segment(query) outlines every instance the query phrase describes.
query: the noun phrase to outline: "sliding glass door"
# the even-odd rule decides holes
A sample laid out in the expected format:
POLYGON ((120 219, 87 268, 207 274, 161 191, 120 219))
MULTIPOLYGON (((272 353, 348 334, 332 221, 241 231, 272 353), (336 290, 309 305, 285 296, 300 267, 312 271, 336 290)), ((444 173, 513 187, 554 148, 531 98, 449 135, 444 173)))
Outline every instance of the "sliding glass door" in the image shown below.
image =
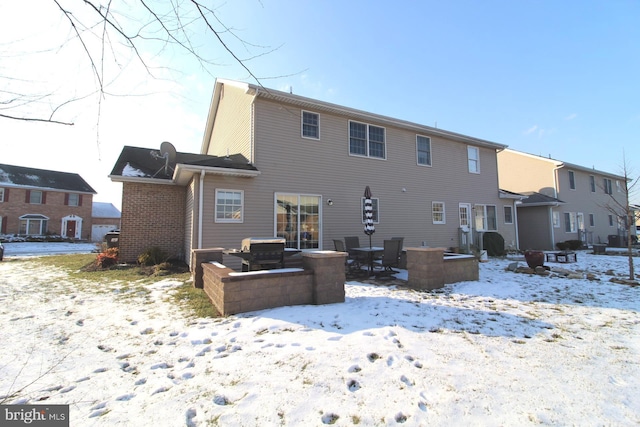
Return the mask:
POLYGON ((281 193, 276 193, 275 198, 275 227, 277 236, 286 238, 286 248, 305 249, 320 249, 321 235, 321 219, 320 214, 321 196, 312 195, 281 193))

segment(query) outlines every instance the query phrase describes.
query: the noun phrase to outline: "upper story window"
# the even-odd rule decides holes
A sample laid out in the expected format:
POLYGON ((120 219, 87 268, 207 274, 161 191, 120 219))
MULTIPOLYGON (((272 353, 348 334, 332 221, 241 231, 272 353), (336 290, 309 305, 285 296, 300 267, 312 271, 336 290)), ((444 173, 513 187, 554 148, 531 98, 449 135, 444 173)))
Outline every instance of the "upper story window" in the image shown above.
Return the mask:
POLYGON ((590 213, 589 216, 589 226, 591 227, 595 227, 595 215, 592 213, 590 213))
POLYGON ((28 203, 33 204, 44 204, 44 199, 43 192, 38 190, 28 190, 27 193, 27 197, 28 203))
POLYGON ((468 146, 467 150, 468 152, 468 169, 470 173, 480 173, 480 166, 479 149, 476 147, 468 146))
MULTIPOLYGON (((372 205, 373 221, 376 224, 380 223, 379 222, 379 198, 371 198, 372 205)), ((363 224, 365 223, 365 219, 364 208, 365 198, 363 197, 362 196, 361 201, 362 222, 363 224)))
POLYGON ((5 190, 4 188, 0 188, 0 203, 4 202, 5 200, 5 190))
POLYGON ((370 157, 384 159, 386 158, 385 133, 385 129, 381 127, 350 121, 349 124, 349 150, 350 154, 370 157))
POLYGON ((569 181, 569 187, 570 189, 575 190, 576 188, 575 179, 575 175, 574 171, 568 171, 569 181))
POLYGON ((556 228, 560 228, 560 212, 557 211, 553 211, 552 213, 552 217, 553 227, 556 228))
POLYGON ((433 201, 432 204, 432 220, 433 224, 446 224, 445 209, 445 202, 433 201))
POLYGON ((432 166, 431 151, 431 143, 430 138, 425 136, 417 135, 416 139, 417 161, 418 165, 432 166))
POLYGON ((618 193, 621 193, 622 191, 622 186, 620 181, 618 180, 616 180, 616 188, 618 193))
POLYGON ((319 114, 306 111, 302 111, 302 136, 306 138, 320 139, 319 124, 319 114))
POLYGON ((66 195, 66 205, 71 206, 80 206, 81 204, 81 197, 79 194, 75 193, 70 193, 66 195))
POLYGON ((216 192, 215 215, 215 222, 224 223, 243 223, 243 191, 217 189, 216 192))
POLYGON ((596 188, 595 177, 596 176, 590 175, 590 191, 594 193, 596 192, 596 188))
POLYGON ((610 179, 604 178, 603 185, 605 194, 612 194, 612 182, 610 179))

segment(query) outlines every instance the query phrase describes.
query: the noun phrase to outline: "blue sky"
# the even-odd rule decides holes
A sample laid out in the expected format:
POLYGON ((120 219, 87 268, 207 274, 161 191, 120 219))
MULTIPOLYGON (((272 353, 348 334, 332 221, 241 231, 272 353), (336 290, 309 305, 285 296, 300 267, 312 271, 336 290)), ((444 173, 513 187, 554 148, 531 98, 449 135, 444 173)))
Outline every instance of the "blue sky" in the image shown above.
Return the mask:
MULTIPOLYGON (((631 177, 640 175, 638 137, 640 130, 640 1, 369 1, 237 0, 218 3, 217 16, 240 37, 255 46, 243 46, 229 38, 225 39, 240 57, 260 56, 245 63, 267 87, 390 116, 508 145, 513 149, 620 174, 625 156, 631 177)), ((199 152, 209 102, 215 77, 252 81, 245 70, 218 46, 210 43, 203 50, 218 62, 207 73, 179 54, 154 57, 158 64, 179 68, 185 73, 170 81, 155 81, 125 69, 118 84, 122 93, 149 93, 153 95, 108 99, 103 103, 100 126, 96 125, 96 108, 84 107, 73 114, 76 125, 71 129, 54 129, 51 125, 15 124, 0 121, 0 130, 4 128, 2 162, 78 172, 99 192, 97 200, 112 201, 119 207, 120 186, 106 179, 123 145, 158 147, 163 140, 171 141, 179 151, 199 152), (23 150, 6 150, 9 141, 17 147, 31 147, 28 157, 23 150), (68 149, 59 149, 62 140, 68 149)), ((45 66, 62 66, 59 52, 45 66)), ((39 18, 48 23, 53 15, 44 11, 39 18)), ((24 8, 13 13, 26 16, 30 11, 24 8)), ((47 28, 40 25, 37 32, 46 35, 47 28)), ((66 83, 75 82, 65 70, 66 83)), ((22 25, 18 31, 29 32, 29 26, 22 25)), ((8 16, 2 5, 0 15, 8 16)), ((0 72, 8 67, 5 59, 0 72)))

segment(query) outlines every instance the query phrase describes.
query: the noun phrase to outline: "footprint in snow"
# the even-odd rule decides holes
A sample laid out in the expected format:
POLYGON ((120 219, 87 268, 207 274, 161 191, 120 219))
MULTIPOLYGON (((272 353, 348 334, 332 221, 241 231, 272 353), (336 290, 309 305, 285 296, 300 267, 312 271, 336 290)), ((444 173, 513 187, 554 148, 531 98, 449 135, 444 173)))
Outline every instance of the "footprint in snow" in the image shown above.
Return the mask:
POLYGON ((89 418, 93 418, 101 416, 108 412, 109 411, 105 408, 92 412, 89 416, 89 418))
POLYGON ((155 364, 151 366, 152 371, 153 370, 158 369, 168 369, 173 367, 174 366, 170 364, 165 362, 160 362, 162 363, 155 364))
POLYGON ((91 410, 95 410, 102 409, 106 407, 106 402, 102 402, 95 405, 90 408, 91 410))
POLYGON ((353 366, 349 367, 348 372, 354 373, 355 372, 359 372, 363 369, 358 365, 351 365, 353 366))
POLYGON ((349 391, 353 392, 358 391, 361 387, 360 383, 358 381, 354 380, 350 380, 347 382, 347 386, 349 390, 349 391))
POLYGON ((82 382, 86 381, 90 379, 90 377, 83 377, 81 378, 76 380, 76 382, 82 382))
POLYGON ((174 331, 169 334, 170 337, 174 337, 178 335, 179 333, 176 331, 174 331))
POLYGON ((387 358, 387 366, 391 367, 395 362, 395 357, 392 355, 387 358))
POLYGON ((115 399, 117 401, 128 401, 134 398, 135 396, 135 394, 125 394, 120 396, 115 399))
POLYGON ((195 375, 191 372, 184 372, 181 377, 184 379, 190 379, 194 378, 195 375))
POLYGON ((102 368, 98 368, 93 371, 93 373, 102 373, 107 371, 108 369, 104 367, 100 367, 102 368))
POLYGON ((141 385, 146 384, 147 380, 146 378, 142 378, 138 380, 133 384, 136 385, 141 385))
POLYGON ((196 409, 194 408, 189 408, 186 412, 185 414, 186 422, 187 427, 195 427, 196 425, 193 420, 197 415, 196 409))
POLYGON ((77 326, 83 326, 84 324, 84 323, 83 319, 81 319, 75 322, 77 326))
POLYGON ((163 386, 155 390, 152 394, 153 395, 165 392, 169 390, 169 387, 167 387, 163 386))
POLYGON ((101 344, 97 346, 98 349, 104 352, 112 352, 113 350, 113 348, 112 347, 101 344))
POLYGON ((411 380, 410 380, 404 375, 403 374, 400 378, 400 379, 404 384, 408 386, 412 386, 415 385, 415 382, 411 380))
POLYGON ((75 385, 71 385, 71 386, 66 387, 60 390, 60 393, 67 393, 71 391, 77 387, 75 385))
POLYGON ((399 412, 394 418, 397 423, 404 423, 408 420, 408 416, 404 414, 401 412, 399 412))
POLYGON ((332 413, 322 414, 321 420, 323 424, 331 425, 336 423, 340 417, 336 414, 332 413))
POLYGON ((216 395, 215 397, 214 395, 213 402, 216 404, 221 406, 225 406, 231 404, 232 402, 225 397, 227 396, 221 395, 216 395))
POLYGON ((148 327, 139 332, 142 335, 147 335, 153 333, 153 328, 149 327, 148 327))
POLYGON ((382 357, 376 353, 370 353, 367 355, 367 359, 371 362, 374 362, 382 357))

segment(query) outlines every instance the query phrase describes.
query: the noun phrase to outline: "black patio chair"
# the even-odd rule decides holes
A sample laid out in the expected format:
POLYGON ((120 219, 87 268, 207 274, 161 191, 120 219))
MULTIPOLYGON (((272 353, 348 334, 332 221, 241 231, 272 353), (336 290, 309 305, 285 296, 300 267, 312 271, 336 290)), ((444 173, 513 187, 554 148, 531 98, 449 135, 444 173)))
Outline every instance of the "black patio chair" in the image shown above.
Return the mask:
POLYGON ((399 255, 401 251, 401 241, 398 239, 383 240, 383 252, 382 259, 375 262, 384 269, 380 274, 386 274, 399 273, 392 268, 399 268, 399 255))

